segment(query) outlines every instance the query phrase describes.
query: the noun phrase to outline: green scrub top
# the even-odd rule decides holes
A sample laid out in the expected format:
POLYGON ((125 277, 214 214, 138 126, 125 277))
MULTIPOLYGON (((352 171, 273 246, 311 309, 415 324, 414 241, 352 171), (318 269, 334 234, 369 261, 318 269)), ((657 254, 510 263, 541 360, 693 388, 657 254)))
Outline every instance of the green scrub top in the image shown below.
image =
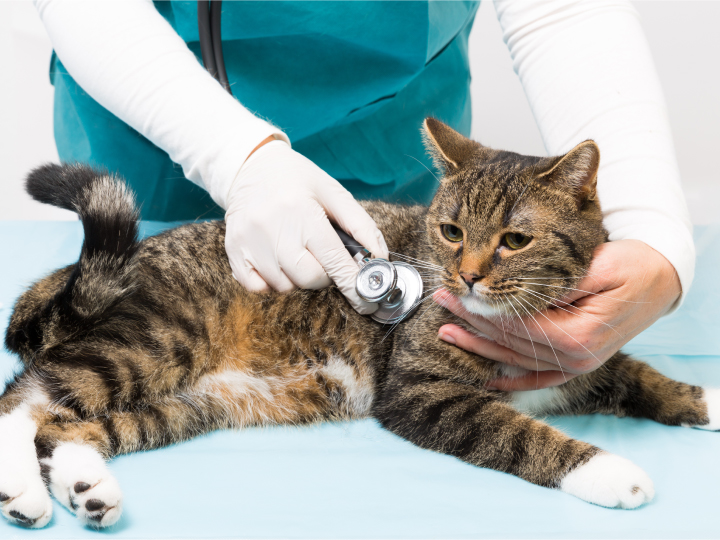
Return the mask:
MULTIPOLYGON (((348 188, 355 197, 428 203, 438 186, 423 146, 420 130, 423 119, 431 115, 469 136, 471 119, 468 37, 479 2, 411 1, 391 2, 244 1, 223 3, 222 34, 226 66, 235 97, 247 108, 281 128, 290 138, 295 148, 348 188)), ((170 160, 168 155, 93 100, 75 82, 54 54, 51 64, 51 80, 55 87, 54 132, 62 162, 87 162, 123 176, 137 193, 143 219, 166 221, 221 217, 223 212, 204 191, 184 178, 181 167, 170 160)), ((197 24, 197 2, 162 2, 154 5, 201 61, 197 24)))

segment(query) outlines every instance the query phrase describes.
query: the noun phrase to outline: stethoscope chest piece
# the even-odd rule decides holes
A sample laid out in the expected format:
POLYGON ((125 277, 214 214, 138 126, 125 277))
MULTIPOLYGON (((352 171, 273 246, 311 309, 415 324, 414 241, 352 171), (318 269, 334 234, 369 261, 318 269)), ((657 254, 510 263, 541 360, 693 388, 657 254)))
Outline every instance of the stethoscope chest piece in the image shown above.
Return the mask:
POLYGON ((356 282, 356 289, 360 297, 369 302, 379 303, 379 309, 371 315, 372 320, 385 324, 392 324, 400 321, 410 316, 417 308, 422 297, 423 287, 422 279, 417 270, 411 265, 400 262, 390 262, 383 259, 370 259, 361 269, 356 282))

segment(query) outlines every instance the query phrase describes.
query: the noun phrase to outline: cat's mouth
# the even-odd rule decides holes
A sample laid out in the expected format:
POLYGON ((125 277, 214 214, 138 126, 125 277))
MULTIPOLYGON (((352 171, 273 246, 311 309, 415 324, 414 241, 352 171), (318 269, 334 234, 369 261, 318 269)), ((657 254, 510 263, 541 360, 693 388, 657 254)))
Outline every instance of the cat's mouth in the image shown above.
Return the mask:
POLYGON ((515 314, 508 306, 507 302, 501 297, 505 296, 491 292, 489 288, 476 282, 472 289, 468 290, 465 294, 459 297, 463 305, 469 312, 488 318, 493 318, 503 316, 515 316, 515 314))

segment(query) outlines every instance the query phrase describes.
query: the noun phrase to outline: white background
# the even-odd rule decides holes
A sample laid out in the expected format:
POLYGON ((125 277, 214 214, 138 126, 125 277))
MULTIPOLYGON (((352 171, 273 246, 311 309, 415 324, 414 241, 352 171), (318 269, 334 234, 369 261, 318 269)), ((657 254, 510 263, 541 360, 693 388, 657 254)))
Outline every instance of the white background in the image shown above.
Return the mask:
MULTIPOLYGON (((653 1, 636 2, 665 92, 684 186, 693 221, 696 225, 720 221, 720 183, 719 179, 720 145, 720 1, 671 0, 653 1)), ((74 214, 31 201, 23 191, 22 180, 28 170, 41 163, 58 160, 52 133, 52 106, 53 90, 48 77, 51 46, 31 3, 23 0, 0 0, 0 175, 0 219, 76 219, 74 214)), ((488 145, 528 154, 543 155, 545 150, 502 38, 493 5, 487 0, 481 6, 471 37, 473 88, 473 136, 488 145)))

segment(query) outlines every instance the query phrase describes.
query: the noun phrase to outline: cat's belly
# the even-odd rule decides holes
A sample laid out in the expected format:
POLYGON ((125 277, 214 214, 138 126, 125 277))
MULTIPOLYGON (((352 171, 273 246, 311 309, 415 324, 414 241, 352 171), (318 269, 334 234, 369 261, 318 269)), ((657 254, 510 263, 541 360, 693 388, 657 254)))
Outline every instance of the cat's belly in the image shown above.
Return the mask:
POLYGON ((339 358, 331 357, 324 364, 296 366, 288 364, 284 368, 271 370, 273 374, 227 369, 204 375, 193 388, 191 399, 211 400, 228 418, 229 424, 236 427, 254 425, 307 423, 327 419, 349 419, 366 417, 370 411, 374 396, 374 387, 370 378, 362 376, 355 368, 339 358))

